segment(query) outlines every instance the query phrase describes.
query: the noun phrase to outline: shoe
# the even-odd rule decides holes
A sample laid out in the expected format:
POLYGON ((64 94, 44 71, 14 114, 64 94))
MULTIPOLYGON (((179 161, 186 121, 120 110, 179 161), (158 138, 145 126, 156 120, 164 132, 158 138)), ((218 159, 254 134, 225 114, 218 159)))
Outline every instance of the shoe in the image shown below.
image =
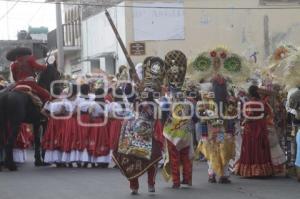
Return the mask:
POLYGON ((214 176, 210 176, 208 180, 209 183, 216 183, 217 181, 216 182, 216 177, 214 176))
POLYGON ((131 193, 131 195, 138 195, 138 190, 134 189, 133 189, 131 193))
POLYGON ((180 185, 178 184, 173 184, 172 189, 179 189, 180 187, 180 185))
POLYGON ((219 182, 221 184, 229 184, 232 182, 227 178, 229 177, 220 177, 219 182))
POLYGON ((71 168, 73 168, 73 164, 72 163, 68 163, 68 167, 71 168))
POLYGON ((193 182, 184 180, 180 183, 183 185, 185 185, 191 187, 192 185, 192 183, 193 182))
POLYGON ((90 163, 84 163, 83 168, 88 168, 89 164, 90 163))
POLYGON ((149 184, 148 188, 148 192, 151 193, 155 193, 155 187, 154 186, 150 186, 149 184))

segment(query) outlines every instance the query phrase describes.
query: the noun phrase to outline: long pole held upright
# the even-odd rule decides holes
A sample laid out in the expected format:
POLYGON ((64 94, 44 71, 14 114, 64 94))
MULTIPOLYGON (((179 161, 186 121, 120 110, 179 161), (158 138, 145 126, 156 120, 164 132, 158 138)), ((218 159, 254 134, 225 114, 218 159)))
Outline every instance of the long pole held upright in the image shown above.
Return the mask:
POLYGON ((133 81, 138 85, 140 85, 140 81, 137 75, 134 64, 123 42, 113 21, 107 9, 105 10, 105 14, 113 30, 121 48, 126 58, 130 68, 130 75, 133 81))
POLYGON ((57 56, 57 60, 58 68, 61 73, 64 73, 64 58, 63 41, 63 35, 62 18, 62 13, 61 4, 60 0, 56 0, 56 19, 57 27, 56 31, 57 39, 57 51, 58 49, 57 56))

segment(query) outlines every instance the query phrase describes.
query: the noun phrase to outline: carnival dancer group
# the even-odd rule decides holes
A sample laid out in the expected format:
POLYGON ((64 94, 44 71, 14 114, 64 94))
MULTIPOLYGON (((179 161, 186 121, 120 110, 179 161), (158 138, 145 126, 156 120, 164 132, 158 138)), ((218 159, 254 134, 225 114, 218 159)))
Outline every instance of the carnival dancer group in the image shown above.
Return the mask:
MULTIPOLYGON (((188 60, 184 53, 178 50, 169 51, 163 59, 159 57, 148 57, 136 70, 139 82, 132 82, 132 70, 128 70, 125 66, 121 68, 117 76, 120 82, 109 83, 107 88, 101 84, 97 86, 86 81, 75 81, 53 88, 51 100, 47 101, 43 106, 42 113, 48 120, 46 129, 42 141, 42 146, 45 151, 44 161, 59 167, 98 167, 102 168, 117 167, 128 180, 133 195, 138 194, 139 186, 139 177, 148 172, 148 192, 155 192, 155 179, 160 163, 163 167, 162 173, 166 181, 172 180, 172 188, 178 189, 182 186, 192 186, 193 166, 194 160, 201 157, 207 161, 207 173, 208 183, 231 184, 230 175, 234 174, 244 177, 269 177, 285 173, 286 156, 280 144, 279 139, 282 134, 276 125, 280 125, 282 132, 285 127, 285 117, 278 118, 278 114, 287 115, 287 111, 294 110, 294 127, 299 123, 297 90, 291 95, 295 98, 286 103, 279 95, 283 88, 269 82, 265 76, 258 78, 251 76, 250 68, 254 66, 244 58, 222 47, 210 51, 202 53, 188 66, 188 60)), ((299 147, 295 166, 300 166, 300 152, 299 147)), ((280 69, 274 67, 272 72, 280 69)), ((297 139, 300 147, 298 132, 297 139)), ((262 70, 260 74, 265 74, 262 70)))

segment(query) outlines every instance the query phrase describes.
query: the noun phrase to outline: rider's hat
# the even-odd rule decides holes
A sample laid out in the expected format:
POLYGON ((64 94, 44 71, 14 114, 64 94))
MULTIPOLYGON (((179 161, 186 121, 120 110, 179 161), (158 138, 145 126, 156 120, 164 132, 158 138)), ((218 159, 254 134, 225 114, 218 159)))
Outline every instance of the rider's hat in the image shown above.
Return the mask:
POLYGON ((32 50, 30 48, 22 47, 17 47, 9 51, 8 52, 6 55, 7 60, 14 62, 20 61, 20 59, 27 62, 28 64, 34 68, 42 68, 47 66, 43 65, 42 65, 37 62, 35 57, 32 54, 32 50))
POLYGON ((30 48, 22 47, 17 47, 7 52, 6 56, 7 60, 14 62, 15 61, 19 58, 25 56, 31 56, 32 54, 32 50, 30 48))

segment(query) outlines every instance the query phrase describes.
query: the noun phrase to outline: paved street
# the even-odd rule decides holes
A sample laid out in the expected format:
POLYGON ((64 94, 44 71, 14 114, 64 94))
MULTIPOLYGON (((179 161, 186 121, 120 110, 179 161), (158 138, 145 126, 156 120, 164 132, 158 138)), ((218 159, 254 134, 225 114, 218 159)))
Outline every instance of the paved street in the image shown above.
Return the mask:
POLYGON ((160 174, 158 174, 157 185, 157 193, 154 195, 148 194, 145 177, 142 178, 141 183, 140 196, 131 196, 129 190, 127 181, 120 173, 117 169, 60 169, 52 167, 38 168, 34 168, 32 162, 29 162, 21 166, 19 171, 13 173, 6 171, 0 173, 0 199, 93 199, 97 198, 101 199, 132 198, 167 198, 180 199, 185 198, 202 199, 213 199, 217 198, 228 199, 300 199, 300 184, 293 179, 279 177, 271 179, 258 180, 242 179, 236 177, 232 177, 233 184, 229 185, 207 184, 206 167, 206 163, 195 163, 193 184, 192 188, 186 189, 174 190, 170 188, 171 184, 165 183, 160 174))

